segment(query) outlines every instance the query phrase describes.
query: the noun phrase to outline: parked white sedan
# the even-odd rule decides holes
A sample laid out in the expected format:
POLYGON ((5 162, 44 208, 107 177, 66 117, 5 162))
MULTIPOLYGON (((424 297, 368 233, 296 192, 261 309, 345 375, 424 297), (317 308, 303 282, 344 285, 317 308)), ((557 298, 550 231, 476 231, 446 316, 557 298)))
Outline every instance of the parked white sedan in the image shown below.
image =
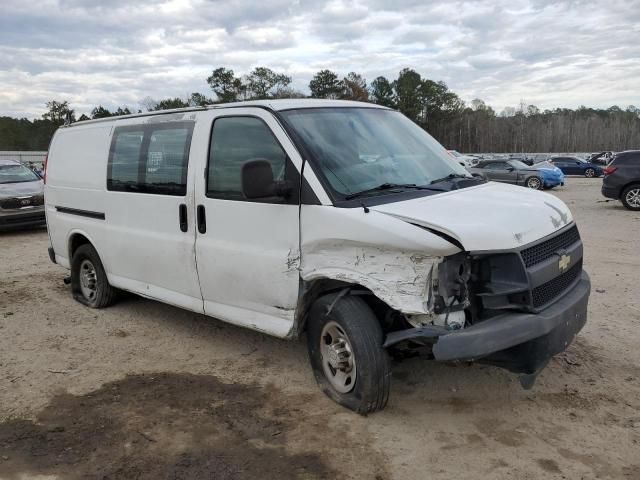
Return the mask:
POLYGON ((462 166, 466 168, 471 167, 478 163, 478 159, 474 157, 462 154, 455 150, 447 150, 448 153, 453 156, 458 163, 462 166))

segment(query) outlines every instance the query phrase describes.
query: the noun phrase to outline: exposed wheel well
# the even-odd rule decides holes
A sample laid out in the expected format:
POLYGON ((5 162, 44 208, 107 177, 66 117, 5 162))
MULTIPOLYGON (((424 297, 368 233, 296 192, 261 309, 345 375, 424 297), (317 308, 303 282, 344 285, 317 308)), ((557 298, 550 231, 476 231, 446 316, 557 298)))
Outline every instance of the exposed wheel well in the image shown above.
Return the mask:
POLYGON ((388 321, 388 315, 396 311, 375 295, 372 291, 365 287, 358 284, 330 279, 319 279, 303 283, 296 311, 296 323, 294 336, 297 336, 306 330, 308 314, 312 305, 318 298, 331 293, 337 293, 348 290, 347 295, 359 295, 369 306, 374 312, 384 331, 387 331, 388 321))
POLYGON ((91 244, 88 238, 83 235, 79 233, 74 233, 71 237, 69 241, 69 262, 72 259, 75 252, 81 245, 86 244, 91 244))

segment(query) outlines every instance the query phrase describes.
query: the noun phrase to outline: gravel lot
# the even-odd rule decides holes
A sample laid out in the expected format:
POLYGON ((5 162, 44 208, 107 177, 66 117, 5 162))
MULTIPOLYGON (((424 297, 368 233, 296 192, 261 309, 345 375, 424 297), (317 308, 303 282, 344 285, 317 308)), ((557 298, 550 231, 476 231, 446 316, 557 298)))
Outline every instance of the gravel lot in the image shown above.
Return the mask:
POLYGON ((62 280, 66 272, 49 261, 46 251, 48 240, 44 230, 0 234, 0 479, 8 478, 197 478, 370 478, 374 479, 581 478, 640 479, 640 213, 627 211, 617 202, 604 202, 599 192, 601 179, 569 178, 569 185, 553 192, 571 207, 585 243, 585 266, 593 281, 588 324, 568 351, 552 360, 531 392, 522 390, 515 376, 490 366, 440 364, 414 359, 395 364, 391 398, 386 411, 362 418, 334 404, 317 389, 307 360, 305 343, 282 341, 131 295, 110 309, 94 311, 74 302, 62 280))

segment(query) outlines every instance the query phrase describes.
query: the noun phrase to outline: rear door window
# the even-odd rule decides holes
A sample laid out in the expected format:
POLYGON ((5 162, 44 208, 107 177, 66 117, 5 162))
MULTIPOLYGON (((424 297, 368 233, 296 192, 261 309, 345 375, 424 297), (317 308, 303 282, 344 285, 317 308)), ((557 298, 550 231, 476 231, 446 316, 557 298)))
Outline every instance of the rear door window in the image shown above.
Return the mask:
POLYGON ((138 130, 115 132, 112 144, 112 149, 109 164, 109 180, 112 184, 110 190, 116 190, 129 184, 138 185, 138 174, 141 150, 144 134, 144 130, 138 130))
POLYGON ((620 165, 640 165, 640 152, 631 152, 627 153, 619 154, 613 157, 611 164, 620 165))
POLYGON ((194 122, 172 122, 155 125, 117 127, 114 131, 109 158, 107 182, 107 190, 182 196, 186 195, 187 173, 189 152, 194 122))

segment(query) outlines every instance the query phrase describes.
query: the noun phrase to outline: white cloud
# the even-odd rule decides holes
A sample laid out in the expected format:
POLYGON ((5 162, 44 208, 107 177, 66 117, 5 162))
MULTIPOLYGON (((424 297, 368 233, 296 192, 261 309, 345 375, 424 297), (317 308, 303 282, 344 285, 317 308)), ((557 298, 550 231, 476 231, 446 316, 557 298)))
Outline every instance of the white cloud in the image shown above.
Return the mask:
POLYGON ((155 97, 184 96, 193 91, 209 93, 205 79, 215 67, 226 66, 243 75, 256 66, 266 66, 293 76, 294 87, 304 90, 314 72, 327 67, 342 75, 355 70, 370 80, 382 74, 393 79, 403 67, 413 68, 429 79, 443 80, 466 101, 479 96, 498 111, 523 99, 542 108, 640 104, 640 73, 640 0, 596 0, 592 1, 512 0, 425 1, 419 0, 308 0, 256 2, 252 0, 153 0, 143 2, 88 0, 2 0, 0 7, 0 115, 40 116, 48 99, 68 99, 78 112, 88 112, 94 105, 138 107, 137 102, 147 96, 155 97))

